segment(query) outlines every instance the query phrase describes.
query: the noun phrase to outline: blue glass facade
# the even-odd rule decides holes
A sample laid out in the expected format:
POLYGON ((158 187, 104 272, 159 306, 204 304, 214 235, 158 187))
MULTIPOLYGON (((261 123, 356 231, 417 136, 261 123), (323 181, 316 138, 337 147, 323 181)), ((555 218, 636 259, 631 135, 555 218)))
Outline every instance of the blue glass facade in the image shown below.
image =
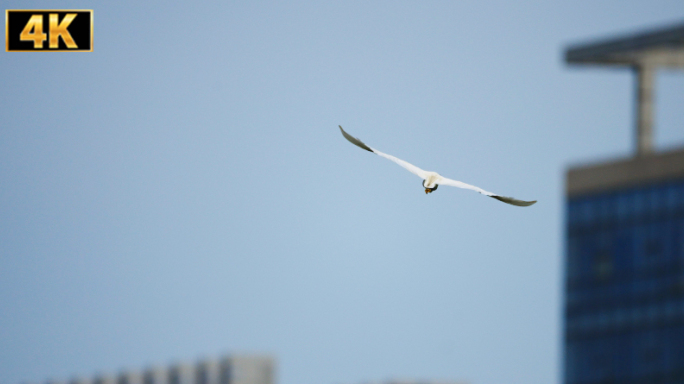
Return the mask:
POLYGON ((684 384, 684 179, 646 186, 636 187, 570 197, 567 202, 567 227, 565 269, 564 384, 643 383, 684 384))

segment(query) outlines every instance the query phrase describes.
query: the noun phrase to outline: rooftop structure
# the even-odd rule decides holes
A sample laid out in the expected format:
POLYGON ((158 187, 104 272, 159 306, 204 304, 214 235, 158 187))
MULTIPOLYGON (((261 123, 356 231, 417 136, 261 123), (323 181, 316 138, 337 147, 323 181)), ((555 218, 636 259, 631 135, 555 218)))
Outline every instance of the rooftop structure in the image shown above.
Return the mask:
POLYGON ((598 65, 619 66, 631 68, 637 76, 635 104, 636 102, 636 156, 642 156, 650 154, 653 150, 652 134, 654 102, 654 75, 657 69, 662 67, 673 68, 684 68, 684 24, 680 24, 661 29, 623 36, 616 38, 570 46, 566 51, 565 59, 568 64, 581 65, 598 65))

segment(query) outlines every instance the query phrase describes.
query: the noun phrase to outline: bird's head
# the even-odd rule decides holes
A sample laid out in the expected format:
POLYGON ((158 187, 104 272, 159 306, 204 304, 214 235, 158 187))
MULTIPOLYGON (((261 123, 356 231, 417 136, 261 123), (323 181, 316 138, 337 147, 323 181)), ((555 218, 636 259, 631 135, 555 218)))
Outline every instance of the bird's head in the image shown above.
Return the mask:
POLYGON ((438 184, 434 184, 434 187, 431 188, 426 185, 424 180, 423 182, 423 187, 425 188, 425 192, 426 194, 434 192, 438 187, 438 184))

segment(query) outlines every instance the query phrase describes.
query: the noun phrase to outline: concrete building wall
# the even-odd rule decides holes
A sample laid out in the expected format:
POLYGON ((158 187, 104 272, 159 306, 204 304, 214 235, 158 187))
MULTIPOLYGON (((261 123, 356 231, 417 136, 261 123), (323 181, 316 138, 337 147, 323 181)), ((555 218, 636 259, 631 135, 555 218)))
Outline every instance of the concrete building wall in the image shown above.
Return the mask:
POLYGON ((641 157, 636 157, 613 161, 604 162, 587 166, 579 166, 570 168, 566 175, 566 193, 569 198, 577 196, 601 192, 619 188, 634 187, 651 184, 674 179, 684 178, 684 147, 674 150, 641 157))
POLYGON ((274 360, 269 357, 241 356, 237 356, 224 359, 221 363, 223 378, 228 381, 221 384, 267 384, 274 383, 275 369, 274 360))

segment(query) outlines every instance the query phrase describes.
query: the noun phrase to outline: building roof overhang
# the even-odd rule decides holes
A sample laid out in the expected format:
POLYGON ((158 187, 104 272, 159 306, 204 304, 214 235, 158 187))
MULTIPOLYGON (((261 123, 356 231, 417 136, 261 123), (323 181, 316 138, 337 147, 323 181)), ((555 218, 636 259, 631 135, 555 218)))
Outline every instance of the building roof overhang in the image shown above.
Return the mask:
POLYGON ((572 45, 565 50, 565 61, 570 64, 584 64, 630 66, 648 65, 678 68, 684 67, 684 24, 678 24, 667 28, 638 33, 594 42, 572 45))

